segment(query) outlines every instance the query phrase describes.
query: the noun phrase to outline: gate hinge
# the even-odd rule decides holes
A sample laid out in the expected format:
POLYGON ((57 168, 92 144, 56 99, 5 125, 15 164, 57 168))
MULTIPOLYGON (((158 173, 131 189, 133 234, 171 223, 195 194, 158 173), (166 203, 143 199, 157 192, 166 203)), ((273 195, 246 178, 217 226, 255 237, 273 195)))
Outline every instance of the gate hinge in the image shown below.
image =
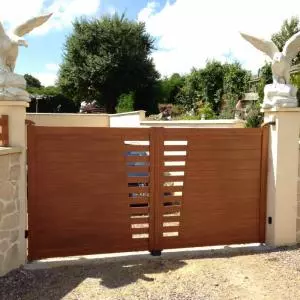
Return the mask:
POLYGON ((28 237, 29 231, 27 230, 25 230, 25 239, 29 238, 28 237))

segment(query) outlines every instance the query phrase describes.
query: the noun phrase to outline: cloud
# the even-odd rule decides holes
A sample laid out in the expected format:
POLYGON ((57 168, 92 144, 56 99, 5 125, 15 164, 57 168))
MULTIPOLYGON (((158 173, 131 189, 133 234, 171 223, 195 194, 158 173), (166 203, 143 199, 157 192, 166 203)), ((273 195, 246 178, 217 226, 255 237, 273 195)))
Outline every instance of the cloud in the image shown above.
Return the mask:
POLYGON ((149 1, 147 4, 147 6, 141 10, 138 14, 138 20, 141 21, 147 21, 153 14, 158 7, 159 9, 160 4, 157 2, 153 1, 149 1))
POLYGON ((39 79, 42 85, 45 86, 51 86, 55 85, 55 83, 57 79, 57 74, 52 72, 35 72, 31 73, 31 75, 39 79))
POLYGON ((58 76, 59 65, 54 63, 48 63, 44 66, 44 70, 43 70, 40 72, 35 72, 29 73, 33 76, 39 79, 43 86, 52 86, 56 83, 58 76))
POLYGON ((56 72, 59 70, 59 65, 54 63, 49 63, 47 64, 46 65, 46 70, 56 72))
POLYGON ((248 69, 256 72, 266 59, 266 56, 242 39, 239 32, 243 31, 259 37, 270 38, 273 33, 279 30, 283 21, 295 15, 300 9, 300 0, 287 0, 282 4, 277 4, 272 0, 254 0, 250 1, 232 0, 212 0, 208 1, 200 0, 176 0, 173 4, 168 1, 158 12, 158 3, 152 0, 138 13, 138 20, 145 22, 148 32, 158 38, 158 50, 152 54, 157 67, 162 75, 169 75, 175 72, 186 73, 193 67, 203 67, 208 59, 217 59, 223 62, 228 60, 237 59, 248 69))
POLYGON ((34 30, 32 34, 46 34, 52 29, 62 29, 71 25, 73 20, 77 17, 84 16, 91 16, 96 14, 100 6, 100 0, 54 0, 50 1, 42 0, 33 0, 27 1, 13 0, 9 0, 1 7, 0 18, 8 28, 9 27, 13 28, 17 25, 37 15, 46 13, 53 12, 53 15, 49 21, 42 26, 34 30))

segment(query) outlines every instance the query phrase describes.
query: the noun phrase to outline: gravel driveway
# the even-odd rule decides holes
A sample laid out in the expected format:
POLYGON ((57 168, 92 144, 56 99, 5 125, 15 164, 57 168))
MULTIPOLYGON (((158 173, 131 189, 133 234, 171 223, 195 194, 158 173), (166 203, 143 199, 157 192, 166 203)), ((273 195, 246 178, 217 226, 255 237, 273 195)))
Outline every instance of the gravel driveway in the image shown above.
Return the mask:
POLYGON ((63 299, 130 299, 181 299, 273 299, 300 299, 300 247, 273 249, 263 248, 229 249, 223 250, 167 253, 160 257, 153 257, 145 255, 113 259, 99 259, 85 262, 81 260, 75 264, 71 264, 52 268, 31 270, 25 269, 19 269, 0 279, 0 300, 6 300, 63 299))

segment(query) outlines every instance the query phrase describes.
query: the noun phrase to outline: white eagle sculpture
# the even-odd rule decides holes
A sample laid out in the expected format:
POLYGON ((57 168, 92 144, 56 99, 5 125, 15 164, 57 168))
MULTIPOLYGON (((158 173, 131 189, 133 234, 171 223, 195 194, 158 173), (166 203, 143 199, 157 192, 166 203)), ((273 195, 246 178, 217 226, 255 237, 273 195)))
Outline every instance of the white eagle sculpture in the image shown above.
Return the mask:
POLYGON ((29 97, 28 93, 25 90, 26 86, 26 82, 23 76, 14 73, 16 62, 18 55, 18 46, 23 46, 28 47, 26 40, 22 37, 37 27, 41 26, 43 24, 50 18, 52 14, 48 14, 33 18, 22 24, 18 26, 10 33, 6 33, 1 22, 0 23, 0 100, 24 100, 28 101, 29 97))
POLYGON ((241 32, 242 37, 249 42, 255 47, 269 56, 272 60, 272 64, 273 84, 266 85, 264 91, 264 101, 262 106, 263 108, 280 107, 298 107, 297 95, 297 88, 290 84, 290 72, 292 60, 296 57, 300 50, 300 31, 291 37, 286 43, 281 53, 276 45, 271 41, 264 40, 241 32))

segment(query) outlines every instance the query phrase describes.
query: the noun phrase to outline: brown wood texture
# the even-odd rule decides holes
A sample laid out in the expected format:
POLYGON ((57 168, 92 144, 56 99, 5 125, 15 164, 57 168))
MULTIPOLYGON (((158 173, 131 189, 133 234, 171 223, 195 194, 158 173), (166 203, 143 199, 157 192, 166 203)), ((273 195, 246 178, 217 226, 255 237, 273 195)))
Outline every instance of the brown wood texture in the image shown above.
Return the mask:
POLYGON ((270 126, 266 125, 262 127, 262 134, 261 153, 262 157, 261 162, 261 184, 259 210, 260 226, 259 230, 260 242, 263 243, 265 242, 266 230, 266 212, 267 190, 267 185, 268 163, 268 158, 269 142, 269 138, 270 126))
POLYGON ((9 145, 9 134, 8 115, 1 115, 0 118, 0 145, 4 147, 10 146, 9 145))
POLYGON ((29 259, 33 259, 60 256, 143 250, 161 250, 169 248, 178 248, 253 242, 264 242, 265 236, 266 185, 267 171, 268 129, 190 129, 142 128, 129 129, 111 128, 69 128, 28 126, 28 171, 29 259), (180 155, 175 151, 185 151, 185 155, 180 155), (183 161, 184 165, 177 165, 183 161))
MULTIPOLYGON (((260 242, 264 241, 263 231, 265 224, 265 197, 264 193, 266 181, 266 159, 265 155, 267 143, 263 129, 182 129, 176 130, 164 129, 164 141, 187 141, 185 166, 164 166, 161 172, 170 171, 184 171, 183 186, 171 187, 165 189, 170 192, 182 189, 182 196, 180 196, 180 205, 165 206, 164 213, 177 213, 176 219, 180 221, 174 232, 178 231, 178 236, 169 236, 167 232, 173 229, 164 230, 161 240, 161 249, 230 244, 241 243, 260 242)), ((178 146, 170 146, 179 151, 178 146)), ((172 218, 168 216, 168 221, 172 218)))
POLYGON ((160 237, 161 230, 162 226, 161 215, 161 204, 160 200, 162 191, 161 190, 162 184, 160 181, 160 169, 162 165, 163 147, 162 133, 164 129, 162 128, 151 128, 150 139, 150 167, 151 171, 150 192, 150 231, 149 250, 152 251, 158 250, 162 250, 161 246, 160 237))
MULTIPOLYGON (((136 223, 132 216, 142 214, 149 214, 149 207, 130 207, 135 198, 128 197, 130 192, 127 164, 127 149, 124 141, 149 140, 149 130, 97 128, 61 128, 28 126, 28 182, 29 188, 28 203, 29 225, 29 259, 74 255, 126 251, 148 250, 148 238, 133 238, 133 230, 131 226, 136 223)), ((134 191, 148 190, 148 187, 132 187, 134 191)), ((148 233, 149 229, 145 227, 142 231, 148 233)), ((147 204, 149 197, 144 197, 147 204)), ((139 151, 137 145, 135 151, 139 151)))

